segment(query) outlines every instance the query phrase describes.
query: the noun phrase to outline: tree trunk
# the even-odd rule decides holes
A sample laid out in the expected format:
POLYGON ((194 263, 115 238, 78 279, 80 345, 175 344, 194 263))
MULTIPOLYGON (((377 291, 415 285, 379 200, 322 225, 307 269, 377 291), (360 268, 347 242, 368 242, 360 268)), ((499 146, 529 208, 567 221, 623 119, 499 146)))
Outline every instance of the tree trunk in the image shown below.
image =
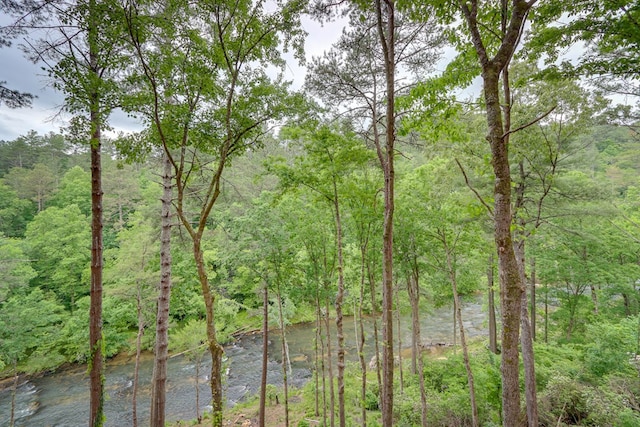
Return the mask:
POLYGON ((343 312, 342 310, 344 295, 343 251, 342 246, 342 227, 337 186, 335 178, 333 179, 333 204, 336 227, 336 240, 338 260, 338 291, 336 295, 335 305, 336 311, 336 327, 338 348, 337 355, 338 378, 337 376, 338 398, 339 420, 340 427, 346 427, 346 422, 344 392, 345 350, 343 324, 343 312))
POLYGON ((288 389, 288 374, 289 358, 286 335, 284 315, 283 314, 282 297, 279 282, 277 288, 278 310, 281 335, 282 368, 283 376, 284 399, 285 421, 285 427, 289 427, 288 389))
POLYGON ((262 330, 263 338, 262 361, 262 366, 260 390, 259 416, 258 420, 259 426, 265 426, 267 377, 268 361, 268 309, 269 305, 268 294, 268 286, 265 280, 263 288, 263 319, 262 330))
POLYGON ((376 290, 374 274, 371 266, 367 263, 367 270, 369 283, 370 287, 371 301, 372 306, 371 310, 372 312, 374 337, 375 353, 375 365, 378 389, 378 390, 382 390, 381 368, 380 363, 380 354, 381 356, 380 348, 377 317, 377 311, 376 290))
POLYGON ((497 330, 496 313, 494 293, 494 285, 493 262, 493 254, 491 254, 489 258, 489 263, 487 271, 488 283, 488 297, 489 331, 489 347, 491 352, 498 355, 497 340, 497 330))
MULTIPOLYGON (((527 415, 527 422, 529 427, 538 427, 537 395, 535 373, 535 362, 533 348, 533 340, 531 328, 529 321, 527 293, 523 291, 522 295, 521 316, 521 344, 524 370, 525 388, 525 399, 527 415)), ((516 243, 516 252, 521 270, 520 272, 523 283, 526 283, 525 272, 524 268, 525 264, 525 258, 524 239, 516 243)))
POLYGON ((402 395, 404 392, 403 362, 402 355, 402 341, 401 328, 400 309, 398 304, 399 298, 399 290, 400 286, 396 280, 395 293, 396 309, 395 309, 397 329, 397 341, 398 355, 397 357, 399 373, 399 378, 400 394, 402 395))
POLYGON ((419 333, 420 335, 419 314, 419 298, 413 274, 407 275, 407 286, 411 308, 412 331, 411 342, 411 373, 416 376, 418 372, 417 362, 420 352, 420 340, 419 333))
POLYGON ((172 173, 172 165, 166 152, 163 156, 163 173, 162 178, 163 188, 161 214, 160 254, 161 272, 160 283, 157 302, 156 331, 156 336, 151 400, 150 423, 151 427, 165 426, 166 385, 167 373, 169 316, 171 289, 172 284, 171 277, 172 262, 171 251, 171 225, 172 217, 171 213, 173 196, 172 173))
POLYGON ((446 237, 442 235, 445 248, 447 266, 454 299, 454 307, 455 317, 459 327, 461 348, 462 346, 464 364, 466 369, 470 396, 470 401, 472 413, 472 426, 477 427, 479 426, 477 405, 475 391, 473 373, 470 365, 470 361, 461 311, 461 303, 457 287, 457 281, 456 274, 450 249, 447 245, 446 237))
MULTIPOLYGON (((328 369, 330 404, 330 426, 333 427, 335 426, 335 399, 333 367, 332 359, 331 340, 330 326, 329 315, 329 304, 328 300, 325 300, 325 308, 326 312, 325 319, 325 324, 327 344, 327 355, 326 359, 327 361, 328 369)), ((325 283, 325 288, 329 287, 325 283)))
POLYGON ((386 141, 384 153, 379 145, 377 149, 384 176, 384 210, 383 233, 383 256, 382 273, 383 295, 382 316, 383 358, 382 369, 383 373, 382 386, 382 426, 387 427, 393 426, 393 407, 394 401, 393 388, 394 384, 393 329, 393 225, 394 203, 394 183, 395 175, 394 164, 395 148, 395 65, 396 61, 395 52, 395 0, 376 0, 377 26, 383 52, 386 86, 386 141))
POLYGON ((318 328, 317 335, 319 339, 320 343, 319 347, 321 351, 319 360, 321 375, 322 373, 322 425, 326 426, 327 415, 326 388, 326 376, 325 363, 324 342, 322 329, 323 327, 322 322, 322 318, 320 304, 320 299, 317 293, 316 299, 318 315, 318 328))
POLYGON ((531 332, 532 340, 535 341, 536 339, 536 320, 537 316, 536 309, 536 277, 535 262, 535 258, 531 257, 531 279, 530 288, 531 310, 531 332))
POLYGON ((136 303, 137 313, 138 331, 136 339, 136 351, 133 382, 132 399, 132 421, 133 427, 138 427, 137 406, 137 397, 139 386, 139 371, 142 348, 142 344, 141 343, 145 328, 145 322, 142 308, 142 283, 138 280, 137 287, 136 303))
POLYGON ((358 346, 358 354, 361 370, 362 379, 361 384, 361 426, 366 427, 367 423, 366 395, 367 385, 367 366, 364 351, 365 342, 364 319, 363 307, 365 295, 365 286, 366 244, 361 245, 361 249, 360 291, 357 315, 358 319, 359 337, 357 342, 358 346))
MULTIPOLYGON (((90 351, 90 417, 89 424, 93 427, 98 427, 104 425, 104 377, 102 333, 102 309, 103 287, 102 279, 103 265, 103 247, 102 198, 103 194, 101 178, 101 124, 100 101, 97 90, 90 94, 90 108, 91 138, 90 142, 91 160, 92 221, 91 271, 89 345, 90 351)), ((89 5, 90 20, 89 37, 89 59, 92 72, 97 70, 98 55, 96 43, 97 31, 96 0, 90 0, 89 5)), ((95 78, 100 79, 96 72, 95 78)))
MULTIPOLYGON (((200 402, 199 404, 200 397, 199 386, 200 368, 202 360, 202 356, 198 353, 196 356, 195 365, 195 401, 196 417, 199 424, 202 420, 200 413, 200 402)), ((198 351, 200 350, 195 350, 198 351)))
POLYGON ((524 289, 514 251, 511 233, 512 218, 511 205, 511 183, 510 163, 508 153, 508 134, 503 123, 502 108, 500 101, 500 74, 508 65, 520 39, 527 15, 535 1, 513 0, 511 10, 506 7, 507 1, 503 2, 501 43, 494 51, 496 56, 490 57, 480 31, 478 20, 478 0, 458 3, 469 29, 470 36, 482 70, 483 90, 488 131, 487 138, 491 151, 491 160, 495 178, 493 194, 494 198, 493 218, 494 222, 494 235, 498 257, 498 267, 500 283, 502 326, 502 350, 501 355, 503 422, 504 427, 517 427, 523 425, 520 403, 519 374, 519 336, 521 317, 522 294, 524 289))
POLYGON ((210 385, 212 396, 212 427, 222 427, 223 400, 222 387, 222 359, 224 352, 223 347, 218 343, 215 325, 215 294, 211 288, 207 274, 201 244, 204 227, 200 227, 198 232, 192 236, 194 257, 205 304, 206 314, 207 332, 208 346, 212 362, 210 377, 210 385))
POLYGON ((427 402, 421 346, 421 332, 419 312, 420 291, 419 282, 419 272, 415 253, 412 262, 412 272, 409 276, 408 283, 409 294, 411 302, 412 320, 412 373, 418 375, 421 400, 421 423, 422 427, 427 427, 427 402))
POLYGON ((545 283, 545 288, 544 309, 544 328, 545 326, 544 340, 545 344, 548 344, 548 292, 549 292, 547 283, 545 283))
POLYGON ((503 421, 505 427, 516 427, 522 425, 522 417, 520 403, 519 372, 519 338, 523 284, 520 277, 517 260, 514 253, 511 232, 512 217, 511 212, 511 179, 507 146, 504 140, 498 89, 499 70, 494 67, 487 67, 483 72, 484 87, 489 133, 488 138, 490 142, 495 176, 494 191, 494 216, 495 240, 498 256, 498 267, 500 282, 502 325, 501 339, 502 343, 501 361, 502 381, 503 421))
POLYGON ((592 302, 594 306, 593 311, 594 315, 598 315, 599 314, 599 310, 597 293, 597 289, 596 285, 591 284, 590 286, 591 296, 592 302))

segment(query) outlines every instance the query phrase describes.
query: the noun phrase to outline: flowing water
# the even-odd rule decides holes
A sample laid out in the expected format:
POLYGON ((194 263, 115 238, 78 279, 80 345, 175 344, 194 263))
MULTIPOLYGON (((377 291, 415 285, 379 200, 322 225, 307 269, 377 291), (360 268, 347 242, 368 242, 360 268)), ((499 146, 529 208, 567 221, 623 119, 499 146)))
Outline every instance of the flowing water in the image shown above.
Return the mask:
MULTIPOLYGON (((16 393, 15 426, 57 427, 86 426, 88 417, 89 383, 85 367, 76 367, 66 370, 21 382, 16 393)), ((228 404, 232 405, 257 393, 260 382, 262 343, 262 335, 257 334, 244 336, 225 348, 226 360, 225 394, 228 404)), ((132 425, 132 401, 134 361, 132 357, 119 357, 106 364, 106 426, 117 427, 132 425)), ((168 367, 167 398, 167 421, 196 418, 196 366, 194 362, 180 356, 170 359, 168 367)), ((293 373, 289 377, 290 384, 300 387, 312 378, 312 367, 314 352, 315 324, 300 324, 286 328, 293 373)), ((423 313, 421 321, 421 334, 423 343, 451 343, 453 339, 453 320, 451 306, 423 313)), ((141 362, 137 410, 139 425, 148 425, 151 372, 153 361, 151 355, 145 354, 141 362)), ((486 333, 486 316, 479 300, 464 304, 463 317, 467 334, 471 337, 486 333)), ((270 332, 268 382, 277 385, 282 384, 279 331, 270 332)), ((205 358, 200 366, 198 378, 201 410, 206 410, 211 397, 208 381, 210 359, 205 358)), ((345 317, 344 323, 347 358, 353 361, 357 360, 355 324, 353 317, 345 317)), ((0 427, 8 426, 10 417, 11 389, 0 390, 0 427)), ((409 347, 411 338, 411 319, 405 316, 401 320, 401 336, 403 347, 409 347)), ((367 357, 371 358, 374 353, 371 339, 373 327, 370 319, 366 325, 367 357)), ((337 347, 334 341, 331 348, 334 352, 337 347)))

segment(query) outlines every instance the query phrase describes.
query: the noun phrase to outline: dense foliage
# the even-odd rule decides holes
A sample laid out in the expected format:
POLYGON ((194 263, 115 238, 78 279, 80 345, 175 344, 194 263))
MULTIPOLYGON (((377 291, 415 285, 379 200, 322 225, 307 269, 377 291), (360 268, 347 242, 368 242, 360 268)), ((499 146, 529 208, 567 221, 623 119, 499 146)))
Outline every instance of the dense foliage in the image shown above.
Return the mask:
MULTIPOLYGON (((308 415, 336 424, 461 425, 547 425, 637 425, 640 421, 640 213, 640 141, 634 107, 612 105, 612 95, 637 96, 637 6, 631 2, 541 1, 431 1, 323 2, 283 1, 197 2, 90 2, 69 3, 57 28, 61 37, 32 44, 57 89, 65 92, 65 110, 74 115, 65 135, 29 133, 12 141, 0 141, 0 377, 54 369, 66 363, 96 363, 104 355, 156 349, 155 393, 162 389, 168 348, 185 353, 200 366, 206 344, 210 351, 213 424, 222 425, 222 346, 238 332, 270 325, 281 332, 285 408, 288 404, 286 327, 296 321, 316 322, 314 378, 304 390, 308 415), (284 49, 303 56, 302 12, 324 20, 339 14, 350 23, 328 52, 311 60, 303 94, 284 81, 284 49), (418 320, 423 311, 435 306, 453 306, 462 348, 424 360, 418 320), (489 336, 467 342, 459 297, 486 298, 489 336), (142 120, 143 131, 101 142, 100 130, 115 106, 142 120), (411 368, 395 376, 394 362, 403 352, 393 326, 403 313, 412 317, 411 368), (346 366, 342 315, 352 315, 359 332, 358 364, 346 366), (463 104, 453 91, 471 85, 478 76, 484 88, 463 104), (457 52, 440 73, 433 72, 445 43, 457 52), (583 56, 563 62, 563 49, 582 41, 583 56), (365 342, 362 318, 373 318, 373 342, 365 342), (71 24, 78 25, 77 38, 64 31, 71 24), (364 360, 365 346, 378 356, 364 360), (99 275, 100 295, 91 286, 99 275)), ((0 29, 0 45, 42 23, 49 10, 36 8, 32 17, 0 29)), ((10 92, 0 81, 0 103, 17 107, 29 102, 29 95, 10 92)), ((1 6, 16 16, 39 3, 2 1, 1 6)), ((263 417, 267 376, 262 381, 263 417)))
MULTIPOLYGON (((576 423, 604 417, 608 407, 593 406, 593 398, 607 396, 599 405, 616 405, 621 422, 635 419, 633 401, 637 398, 637 367, 629 361, 638 349, 638 218, 640 196, 635 159, 640 155, 640 143, 630 129, 601 124, 571 136, 570 142, 584 148, 569 155, 554 184, 553 202, 544 210, 545 224, 530 239, 530 252, 536 261, 538 337, 536 348, 542 417, 576 423)), ((205 242, 206 266, 219 294, 218 324, 223 341, 238 329, 259 326, 262 280, 279 287, 286 304, 288 322, 312 318, 317 299, 334 298, 329 284, 335 280, 335 245, 331 206, 321 188, 328 183, 323 174, 339 172, 343 197, 347 312, 352 315, 360 294, 361 248, 366 228, 371 239, 381 231, 371 224, 379 211, 380 174, 368 152, 352 149, 344 159, 354 165, 347 168, 329 163, 320 170, 306 165, 321 153, 304 132, 293 130, 235 161, 225 184, 219 207, 209 221, 205 242)), ((48 370, 66 362, 84 362, 88 356, 87 341, 89 239, 88 230, 88 173, 79 165, 86 164, 86 152, 56 149, 63 136, 30 134, 29 138, 1 142, 0 149, 14 159, 29 159, 38 151, 46 151, 59 167, 38 173, 43 163, 7 164, 0 172, 3 197, 0 284, 0 353, 5 372, 48 370), (39 176, 42 180, 27 181, 28 176, 39 176)), ((445 265, 442 239, 453 239, 461 294, 484 292, 489 229, 477 201, 451 159, 447 145, 404 143, 398 165, 398 280, 410 271, 410 251, 417 251, 423 307, 452 303, 445 265)), ((153 157, 141 165, 130 165, 113 156, 105 161, 106 213, 106 249, 104 328, 107 355, 132 350, 137 329, 135 294, 141 291, 145 325, 153 325, 155 284, 158 276, 159 197, 158 166, 153 157)), ((204 309, 187 244, 179 227, 174 227, 172 323, 178 349, 190 346, 183 331, 204 318, 204 309)), ((447 425, 466 419, 468 403, 462 364, 455 358, 427 363, 425 370, 432 425, 447 425)), ((499 361, 480 346, 474 347, 472 361, 478 380, 481 419, 499 422, 499 361)), ((487 166, 474 150, 474 135, 468 133, 468 150, 457 153, 479 193, 484 191, 487 166)), ((396 411, 403 424, 413 425, 419 398, 414 376, 405 381, 402 403, 396 411)), ((371 247, 365 254, 374 279, 380 275, 376 262, 380 254, 371 247)), ((365 312, 372 312, 369 286, 362 301, 365 312)), ((147 330, 143 341, 148 349, 153 347, 153 331, 147 330)), ((461 116, 459 126, 468 129, 474 115, 461 116)), ((401 294, 398 304, 408 307, 407 294, 401 294)))

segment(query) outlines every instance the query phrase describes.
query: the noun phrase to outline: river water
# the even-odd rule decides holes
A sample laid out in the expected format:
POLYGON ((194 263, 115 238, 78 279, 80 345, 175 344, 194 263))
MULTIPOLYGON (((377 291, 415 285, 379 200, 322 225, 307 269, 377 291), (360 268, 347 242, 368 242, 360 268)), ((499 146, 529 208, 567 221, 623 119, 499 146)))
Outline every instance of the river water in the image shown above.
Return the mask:
MULTIPOLYGON (((56 427, 83 427, 87 425, 89 406, 89 380, 84 366, 66 370, 21 382, 16 393, 16 426, 56 427)), ((234 343, 225 347, 226 361, 225 396, 230 406, 257 393, 260 382, 262 339, 260 334, 242 336, 234 343)), ((120 357, 106 364, 106 397, 105 408, 108 427, 117 427, 132 425, 132 393, 134 361, 132 357, 120 357)), ((196 391, 195 363, 181 356, 170 358, 168 369, 166 420, 192 419, 196 417, 195 401, 196 391)), ((312 378, 313 342, 315 335, 315 324, 299 324, 286 328, 293 373, 289 378, 290 383, 299 388, 312 378)), ((453 342, 453 324, 451 307, 444 307, 423 314, 421 321, 421 335, 424 343, 453 342)), ((137 410, 139 425, 148 425, 150 389, 153 359, 151 355, 145 354, 141 362, 137 410)), ((479 300, 463 304, 463 318, 467 333, 471 337, 486 333, 486 317, 479 300)), ((279 332, 270 332, 268 382, 277 385, 282 384, 279 332)), ((199 386, 201 409, 206 409, 211 397, 208 381, 211 360, 205 358, 200 368, 199 386)), ((357 361, 355 326, 353 317, 345 317, 345 342, 348 360, 357 361)), ((0 427, 9 426, 11 394, 10 389, 0 390, 0 427)), ((404 347, 409 347, 411 338, 410 321, 409 317, 401 317, 401 336, 404 347)), ((372 342, 367 340, 367 357, 371 358, 374 353, 372 342)), ((368 321, 365 334, 369 339, 372 335, 372 322, 368 321)), ((334 353, 337 345, 332 343, 334 353)))

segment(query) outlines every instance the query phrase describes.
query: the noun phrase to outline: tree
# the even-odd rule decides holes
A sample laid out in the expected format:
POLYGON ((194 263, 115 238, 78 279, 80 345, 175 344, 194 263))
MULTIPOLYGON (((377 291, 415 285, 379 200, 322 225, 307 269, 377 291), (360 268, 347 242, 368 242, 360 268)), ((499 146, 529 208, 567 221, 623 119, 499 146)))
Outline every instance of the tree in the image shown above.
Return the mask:
POLYGON ((393 230, 396 126, 399 115, 395 100, 396 94, 407 90, 411 85, 400 87, 396 80, 398 73, 406 69, 410 71, 420 70, 414 65, 426 63, 434 57, 431 48, 434 39, 426 29, 428 24, 411 25, 396 8, 395 0, 380 0, 371 5, 355 2, 348 5, 350 21, 353 30, 345 33, 334 50, 314 62, 307 85, 326 102, 335 103, 350 110, 355 118, 354 123, 361 123, 363 133, 374 146, 384 177, 384 212, 382 245, 383 249, 382 272, 383 293, 382 316, 383 352, 383 374, 382 399, 383 425, 390 426, 393 422, 393 372, 394 368, 393 343, 393 230))
MULTIPOLYGON (((64 110, 74 115, 70 125, 73 134, 81 141, 89 144, 91 156, 91 203, 92 209, 91 280, 90 293, 91 297, 89 345, 91 349, 90 374, 90 426, 101 426, 104 422, 104 386, 102 340, 102 280, 103 256, 101 157, 101 145, 102 131, 109 115, 116 103, 118 88, 115 78, 123 59, 118 50, 121 45, 122 33, 120 25, 122 17, 112 16, 117 9, 115 1, 80 0, 70 3, 59 1, 29 1, 24 3, 22 8, 15 10, 17 4, 12 1, 4 2, 18 19, 12 28, 21 29, 47 29, 42 38, 29 41, 28 55, 35 61, 41 61, 53 83, 54 88, 63 92, 65 96, 64 110)), ((36 38, 44 33, 34 31, 36 38)))
POLYGON ((343 322, 343 307, 345 291, 343 243, 344 227, 343 223, 344 209, 341 202, 344 177, 354 168, 358 167, 368 160, 367 153, 361 143, 354 135, 342 134, 337 130, 321 125, 310 131, 288 130, 280 135, 288 140, 301 138, 304 149, 303 155, 295 158, 293 168, 279 168, 277 171, 284 187, 292 187, 303 186, 315 193, 329 205, 335 225, 335 243, 337 258, 338 288, 335 300, 337 340, 338 344, 337 359, 338 372, 337 376, 339 421, 342 427, 346 424, 344 389, 345 351, 343 322))
MULTIPOLYGON (((528 14, 537 0, 523 0, 503 1, 497 10, 490 10, 490 6, 475 0, 468 2, 459 2, 455 7, 463 21, 480 69, 483 85, 483 95, 487 124, 487 139, 491 152, 491 161, 495 178, 493 194, 494 205, 491 211, 495 229, 494 234, 498 256, 498 268, 501 290, 502 324, 502 383, 503 425, 512 427, 521 425, 519 375, 519 345, 523 284, 519 271, 518 261, 515 255, 511 230, 512 221, 510 160, 508 155, 509 137, 512 132, 509 109, 510 103, 508 70, 512 58, 522 36, 528 14), (501 101, 501 82, 504 89, 504 105, 501 101)), ((529 426, 537 425, 536 402, 527 401, 529 426)), ((463 51, 468 51, 469 45, 461 47, 463 51)))
POLYGON ((297 1, 285 2, 275 11, 268 11, 264 2, 200 2, 196 6, 169 2, 159 11, 153 2, 128 5, 126 9, 132 52, 138 63, 133 78, 134 97, 127 108, 143 117, 152 128, 173 169, 176 194, 175 204, 178 217, 192 244, 192 250, 206 308, 208 345, 212 360, 210 380, 213 411, 212 424, 217 426, 222 424, 222 348, 218 340, 215 324, 215 309, 216 291, 210 282, 202 246, 211 212, 220 194, 223 172, 233 158, 260 144, 269 124, 290 112, 295 102, 280 79, 272 80, 258 64, 283 65, 278 48, 281 33, 286 41, 298 46, 300 33, 297 20, 302 4, 297 1))

